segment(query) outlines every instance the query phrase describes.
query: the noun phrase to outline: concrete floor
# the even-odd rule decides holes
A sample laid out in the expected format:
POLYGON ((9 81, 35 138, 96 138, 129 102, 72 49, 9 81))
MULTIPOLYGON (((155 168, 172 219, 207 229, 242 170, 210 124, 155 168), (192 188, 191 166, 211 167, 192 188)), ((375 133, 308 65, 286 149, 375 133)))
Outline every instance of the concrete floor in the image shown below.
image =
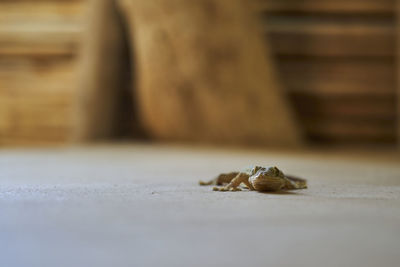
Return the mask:
POLYGON ((400 159, 397 155, 372 154, 368 156, 359 156, 347 153, 321 153, 241 151, 161 146, 128 145, 78 148, 0 150, 0 266, 241 266, 400 266, 400 159), (253 165, 276 165, 285 171, 309 179, 309 189, 297 193, 277 194, 265 194, 254 192, 212 192, 211 188, 197 186, 198 179, 208 179, 219 173, 253 165))

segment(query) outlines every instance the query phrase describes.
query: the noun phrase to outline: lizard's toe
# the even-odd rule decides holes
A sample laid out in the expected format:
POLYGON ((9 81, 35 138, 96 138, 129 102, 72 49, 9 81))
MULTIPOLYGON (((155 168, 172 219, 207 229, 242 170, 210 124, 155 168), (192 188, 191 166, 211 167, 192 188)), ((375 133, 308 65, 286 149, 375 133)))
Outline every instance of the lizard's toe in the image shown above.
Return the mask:
POLYGON ((237 187, 235 188, 230 188, 229 191, 243 191, 239 188, 237 187))
POLYGON ((219 191, 223 192, 228 191, 228 189, 224 187, 213 187, 213 191, 219 191))

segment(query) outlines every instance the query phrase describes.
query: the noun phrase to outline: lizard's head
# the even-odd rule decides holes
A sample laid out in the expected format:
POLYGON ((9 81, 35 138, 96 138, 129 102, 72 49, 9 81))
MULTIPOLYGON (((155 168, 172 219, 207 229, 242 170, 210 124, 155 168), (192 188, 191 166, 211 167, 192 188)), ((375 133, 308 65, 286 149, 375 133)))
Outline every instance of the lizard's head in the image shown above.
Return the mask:
POLYGON ((255 175, 255 174, 272 177, 284 177, 284 176, 283 172, 276 167, 271 167, 267 168, 259 166, 255 166, 250 170, 251 175, 255 175))
POLYGON ((278 191, 282 189, 285 185, 285 178, 283 172, 281 171, 276 167, 271 167, 267 168, 261 168, 253 175, 249 178, 249 180, 253 186, 257 191, 278 191))

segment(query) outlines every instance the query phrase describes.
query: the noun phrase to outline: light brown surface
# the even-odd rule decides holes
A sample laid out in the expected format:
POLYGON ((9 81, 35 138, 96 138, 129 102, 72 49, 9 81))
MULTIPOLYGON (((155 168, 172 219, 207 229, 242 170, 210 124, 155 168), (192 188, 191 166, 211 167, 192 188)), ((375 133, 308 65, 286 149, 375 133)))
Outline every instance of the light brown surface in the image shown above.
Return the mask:
POLYGON ((0 145, 55 144, 63 143, 70 139, 73 127, 72 120, 72 104, 75 97, 76 69, 76 57, 82 30, 82 14, 85 1, 77 0, 66 1, 50 0, 40 0, 36 1, 24 0, 0 1, 0 145))
MULTIPOLYGON (((267 47, 273 51, 278 63, 277 72, 284 88, 289 92, 298 116, 304 121, 305 129, 310 140, 323 139, 341 143, 360 141, 367 143, 394 144, 398 122, 395 104, 397 99, 396 38, 395 0, 253 0, 242 2, 255 8, 254 17, 263 16, 265 25, 264 32, 268 40, 273 40, 267 47)), ((124 78, 110 74, 126 67, 117 58, 120 51, 103 53, 111 47, 119 47, 117 43, 106 42, 112 34, 107 33, 118 18, 115 8, 99 14, 101 32, 99 40, 89 35, 85 37, 89 42, 89 53, 83 53, 86 60, 79 72, 90 77, 79 86, 81 105, 77 113, 72 103, 75 99, 75 92, 77 77, 72 74, 76 69, 76 54, 80 46, 84 26, 82 16, 87 0, 7 0, 0 2, 0 102, 0 144, 51 143, 65 142, 71 135, 71 128, 78 129, 82 136, 108 136, 113 123, 104 123, 114 116, 112 110, 117 95, 102 92, 101 88, 120 88, 120 84, 125 84, 124 78), (80 114, 81 122, 71 126, 71 115, 80 114), (90 102, 97 102, 98 108, 85 108, 90 102), (112 80, 118 81, 113 85, 112 80), (100 63, 99 58, 105 61, 100 63)), ((130 105, 128 111, 125 117, 132 116, 130 105)), ((125 124, 138 125, 126 119, 125 124)))
POLYGON ((394 59, 388 58, 360 58, 356 59, 346 58, 320 58, 316 57, 314 58, 282 57, 277 62, 277 68, 279 71, 285 88, 291 93, 310 93, 319 96, 352 96, 356 95, 367 96, 393 96, 395 93, 394 89, 396 85, 395 64, 394 59))
POLYGON ((75 91, 72 85, 75 77, 73 70, 75 65, 70 57, 46 57, 48 58, 4 57, 0 57, 0 104, 1 108, 0 117, 0 145, 24 144, 29 143, 58 143, 67 141, 72 129, 71 106, 75 91))
POLYGON ((120 1, 129 24, 137 65, 137 102, 143 124, 149 135, 157 139, 203 141, 218 143, 265 144, 292 146, 302 143, 301 130, 296 123, 283 91, 277 79, 269 48, 263 40, 260 25, 246 4, 242 4, 240 0, 199 0, 194 3, 183 0, 165 1, 166 0, 134 1, 120 1))
POLYGON ((124 89, 131 86, 129 77, 134 76, 132 71, 129 67, 128 40, 125 32, 121 12, 117 8, 115 0, 91 0, 86 2, 88 6, 84 22, 84 36, 81 40, 82 44, 80 52, 79 65, 78 69, 79 75, 76 83, 77 87, 77 96, 73 99, 75 102, 73 115, 74 117, 74 130, 72 135, 72 139, 79 142, 113 137, 118 132, 122 107, 121 106, 122 93, 124 89))
POLYGON ((74 55, 79 44, 80 34, 82 30, 81 20, 81 16, 84 7, 83 0, 60 1, 50 0, 45 1, 0 1, 0 55, 14 56, 19 55, 41 56, 64 55, 74 55))
POLYGON ((345 144, 354 143, 365 144, 370 143, 395 145, 396 141, 397 116, 395 98, 397 98, 396 83, 397 76, 396 54, 396 26, 395 1, 350 0, 346 1, 324 0, 320 1, 314 0, 295 1, 289 0, 263 0, 251 2, 258 5, 258 10, 263 16, 267 34, 271 41, 271 48, 278 62, 277 67, 283 85, 289 94, 298 116, 301 120, 307 140, 333 144, 345 144))

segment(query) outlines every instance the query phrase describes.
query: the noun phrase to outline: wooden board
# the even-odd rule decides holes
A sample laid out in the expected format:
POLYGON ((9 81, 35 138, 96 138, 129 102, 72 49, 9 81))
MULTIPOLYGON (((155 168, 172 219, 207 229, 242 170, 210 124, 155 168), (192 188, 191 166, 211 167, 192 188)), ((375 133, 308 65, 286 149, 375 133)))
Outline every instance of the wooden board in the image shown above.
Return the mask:
POLYGON ((74 96, 75 65, 72 57, 55 57, 45 58, 41 57, 37 58, 33 57, 10 57, 0 57, 0 112, 0 144, 35 143, 60 142, 65 142, 69 137, 72 125, 71 121, 72 107, 72 103, 74 96))
POLYGON ((312 140, 316 141, 318 140, 332 142, 340 142, 367 143, 371 142, 384 143, 393 143, 396 139, 396 130, 392 120, 386 121, 379 120, 373 121, 363 121, 355 120, 345 121, 342 119, 339 120, 330 118, 332 119, 326 120, 313 119, 307 120, 303 120, 302 125, 306 128, 308 137, 312 140))
POLYGON ((70 93, 75 76, 75 66, 74 57, 51 57, 47 58, 39 57, 0 57, 0 77, 1 81, 0 88, 0 93, 7 94, 21 94, 28 98, 34 97, 35 94, 44 93, 44 92, 62 97, 65 92, 70 93))
POLYGON ((277 64, 278 73, 305 128, 309 140, 322 140, 327 143, 354 142, 394 142, 396 118, 396 64, 395 60, 396 50, 396 30, 395 11, 396 1, 392 0, 377 1, 373 0, 258 0, 250 3, 254 4, 255 10, 263 15, 267 36, 271 41, 277 64))
POLYGON ((332 118, 343 119, 361 120, 364 121, 381 119, 384 120, 391 120, 394 122, 396 115, 396 103, 394 95, 379 97, 375 96, 355 95, 351 97, 345 96, 335 96, 337 97, 303 94, 293 94, 291 97, 292 102, 296 109, 296 110, 301 117, 310 118, 319 118, 327 120, 332 118))
POLYGON ((84 1, 61 1, 56 0, 28 1, 0 1, 0 127, 0 144, 36 144, 65 142, 69 137, 71 130, 71 118, 75 89, 75 62, 82 26, 82 15, 84 7, 84 1))
POLYGON ((250 2, 257 11, 270 12, 305 12, 328 13, 342 13, 352 14, 356 13, 367 14, 381 14, 394 13, 395 0, 251 0, 250 2))
MULTIPOLYGON (((266 37, 271 40, 271 48, 275 55, 278 63, 278 72, 284 86, 289 93, 299 116, 306 120, 312 118, 314 123, 306 123, 306 129, 312 138, 330 140, 356 140, 357 135, 367 140, 392 140, 394 120, 396 115, 395 99, 396 83, 396 73, 394 56, 396 55, 395 0, 250 0, 250 4, 265 17, 266 37), (344 117, 356 123, 368 122, 370 127, 376 127, 375 135, 361 125, 356 132, 351 125, 335 123, 344 117), (385 121, 385 126, 374 122, 378 119, 385 121), (333 125, 328 125, 331 120, 333 125)), ((5 0, 0 2, 0 139, 9 142, 36 140, 64 140, 66 132, 70 132, 69 119, 71 112, 73 88, 76 78, 72 73, 75 67, 73 63, 83 31, 82 16, 86 0, 5 0)))
POLYGON ((9 24, 18 25, 26 24, 28 22, 36 22, 40 21, 45 22, 67 22, 76 23, 81 21, 84 10, 84 1, 71 0, 69 1, 57 1, 53 0, 41 1, 40 0, 34 1, 3 1, 0 2, 0 22, 9 24))
POLYGON ((369 56, 394 56, 395 52, 395 37, 396 39, 394 20, 390 18, 381 20, 350 20, 338 18, 325 18, 320 16, 316 17, 271 16, 265 21, 267 34, 271 41, 272 50, 275 54, 282 55, 298 55, 321 56, 348 56, 352 57, 369 56))
POLYGON ((81 19, 84 6, 82 1, 29 1, 25 2, 17 1, 4 1, 0 3, 0 55, 54 55, 75 54, 82 29, 81 19))
POLYGON ((395 62, 391 59, 375 59, 361 58, 357 59, 315 58, 279 57, 277 60, 277 69, 283 84, 288 91, 292 93, 305 93, 329 96, 340 95, 387 95, 392 96, 395 92, 396 83, 395 78, 395 62))

